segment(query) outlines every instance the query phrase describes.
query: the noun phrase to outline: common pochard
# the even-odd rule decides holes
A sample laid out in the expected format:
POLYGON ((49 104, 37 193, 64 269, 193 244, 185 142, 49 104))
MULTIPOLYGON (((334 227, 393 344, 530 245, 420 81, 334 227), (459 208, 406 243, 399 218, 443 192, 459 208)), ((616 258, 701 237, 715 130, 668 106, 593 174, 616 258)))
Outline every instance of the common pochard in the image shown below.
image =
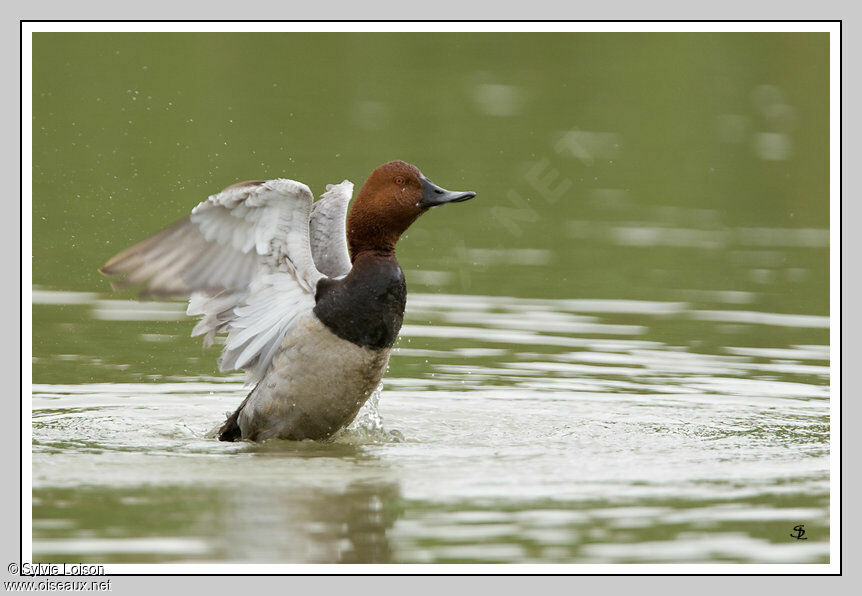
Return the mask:
POLYGON ((306 184, 286 179, 248 181, 232 185, 197 205, 190 215, 113 257, 99 271, 108 276, 120 276, 115 286, 143 285, 142 296, 189 298, 188 315, 201 317, 191 335, 203 335, 207 347, 218 333, 228 334, 219 362, 220 370, 243 369, 254 388, 219 430, 219 440, 324 439, 350 423, 382 379, 402 323, 406 299, 405 278, 394 253, 397 240, 420 215, 434 206, 473 199, 475 192, 448 191, 434 184, 411 164, 394 160, 375 169, 361 188, 345 220, 353 190, 351 181, 329 186, 317 202, 306 184))

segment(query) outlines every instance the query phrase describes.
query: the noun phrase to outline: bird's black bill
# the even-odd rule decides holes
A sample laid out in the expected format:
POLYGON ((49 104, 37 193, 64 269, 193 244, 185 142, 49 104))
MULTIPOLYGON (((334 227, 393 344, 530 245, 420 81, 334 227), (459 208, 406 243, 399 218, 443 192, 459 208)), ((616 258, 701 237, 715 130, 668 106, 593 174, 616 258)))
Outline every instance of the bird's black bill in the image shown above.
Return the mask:
POLYGON ((462 202, 470 199, 476 196, 476 193, 471 191, 452 191, 444 189, 436 185, 428 179, 423 177, 422 182, 423 193, 419 205, 423 208, 428 208, 448 203, 462 202))

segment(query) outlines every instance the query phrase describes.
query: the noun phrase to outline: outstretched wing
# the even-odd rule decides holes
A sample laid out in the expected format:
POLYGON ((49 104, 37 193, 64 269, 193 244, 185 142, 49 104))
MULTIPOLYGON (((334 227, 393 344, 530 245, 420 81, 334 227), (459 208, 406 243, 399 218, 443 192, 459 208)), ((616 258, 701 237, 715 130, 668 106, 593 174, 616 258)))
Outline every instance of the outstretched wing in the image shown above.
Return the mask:
POLYGON ((234 185, 200 203, 189 216, 112 258, 100 271, 105 274, 125 276, 118 282, 119 286, 143 284, 142 295, 165 297, 190 296, 188 314, 203 316, 191 335, 204 335, 205 346, 211 344, 216 333, 227 332, 225 347, 219 362, 221 370, 246 369, 252 381, 261 377, 290 327, 299 316, 313 309, 316 284, 323 276, 314 263, 309 235, 313 196, 306 185, 287 179, 255 181, 234 185))
POLYGON ((346 236, 346 218, 349 202, 352 196, 353 185, 348 179, 337 185, 327 185, 326 191, 313 206, 310 223, 310 241, 314 263, 321 273, 334 278, 347 274, 352 268, 346 236))

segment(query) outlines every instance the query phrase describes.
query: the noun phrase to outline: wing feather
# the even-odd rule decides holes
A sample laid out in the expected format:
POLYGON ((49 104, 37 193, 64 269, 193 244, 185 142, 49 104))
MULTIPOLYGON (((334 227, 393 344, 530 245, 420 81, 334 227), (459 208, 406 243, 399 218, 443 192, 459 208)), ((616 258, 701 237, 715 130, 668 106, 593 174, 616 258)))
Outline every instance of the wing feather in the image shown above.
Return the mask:
POLYGON ((344 256, 349 267, 343 221, 353 185, 346 181, 328 190, 316 205, 308 186, 292 180, 276 179, 234 185, 198 204, 188 216, 110 259, 99 271, 114 278, 116 287, 142 285, 142 296, 189 297, 188 315, 202 317, 191 332, 193 336, 203 335, 204 345, 211 345, 217 333, 228 333, 219 364, 221 370, 246 369, 250 382, 260 379, 294 322, 314 307, 314 295, 318 281, 324 276, 315 261, 323 253, 321 262, 328 271, 344 271, 344 256), (328 238, 336 243, 332 253, 321 252, 328 238), (341 213, 340 232, 335 219, 341 213), (341 257, 342 262, 333 261, 331 254, 341 257))
POLYGON ((348 179, 337 185, 327 185, 327 190, 313 206, 310 222, 310 242, 314 263, 320 272, 330 277, 338 277, 346 274, 352 269, 346 235, 346 216, 353 189, 353 185, 348 179))

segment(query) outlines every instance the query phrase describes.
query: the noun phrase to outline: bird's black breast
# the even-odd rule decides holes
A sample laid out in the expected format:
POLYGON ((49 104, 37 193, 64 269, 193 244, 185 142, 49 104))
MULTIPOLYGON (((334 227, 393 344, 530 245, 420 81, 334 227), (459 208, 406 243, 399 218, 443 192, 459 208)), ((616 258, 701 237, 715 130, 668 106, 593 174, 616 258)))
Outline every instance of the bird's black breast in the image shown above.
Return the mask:
POLYGON ((402 270, 393 257, 367 257, 355 260, 352 271, 342 280, 323 279, 317 284, 314 313, 320 321, 338 336, 359 346, 380 349, 391 347, 395 342, 402 324, 406 300, 406 284, 402 270))

